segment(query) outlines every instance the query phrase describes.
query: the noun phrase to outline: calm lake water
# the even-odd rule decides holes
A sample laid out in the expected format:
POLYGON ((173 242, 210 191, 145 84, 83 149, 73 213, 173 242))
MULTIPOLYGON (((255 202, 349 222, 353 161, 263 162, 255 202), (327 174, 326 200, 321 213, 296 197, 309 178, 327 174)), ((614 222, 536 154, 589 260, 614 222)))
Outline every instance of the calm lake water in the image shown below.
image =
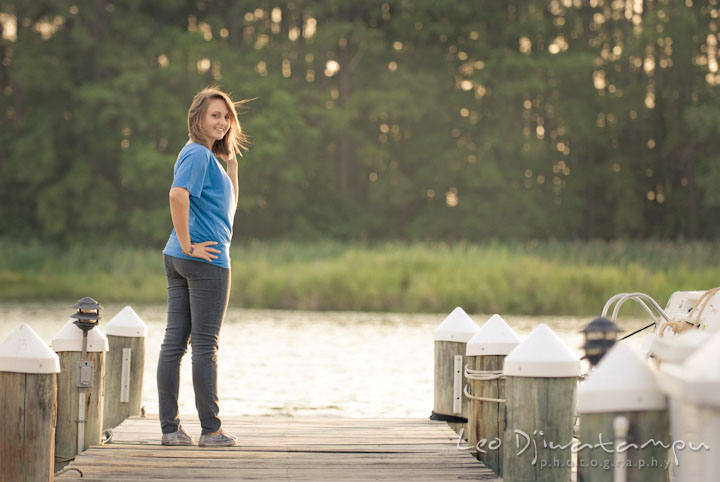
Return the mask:
MULTIPOLYGON (((448 314, 418 314, 247 310, 230 308, 220 335, 219 364, 219 392, 221 415, 311 415, 361 417, 428 417, 433 407, 433 331, 448 314)), ((0 303, 0 341, 20 322, 27 322, 48 344, 73 313, 72 303, 0 303)), ((143 402, 148 413, 158 413, 155 376, 158 355, 165 329, 166 309, 165 305, 131 305, 148 326, 143 402)), ((578 332, 593 318, 503 316, 522 339, 541 322, 548 324, 571 349, 579 354, 582 337, 578 332)), ((183 362, 180 399, 181 418, 196 419, 192 386, 190 352, 183 362)), ((100 328, 120 311, 125 304, 104 304, 100 328)), ((645 325, 646 319, 621 320, 619 324, 628 332, 645 325)), ((490 316, 483 314, 469 314, 480 327, 490 316)))

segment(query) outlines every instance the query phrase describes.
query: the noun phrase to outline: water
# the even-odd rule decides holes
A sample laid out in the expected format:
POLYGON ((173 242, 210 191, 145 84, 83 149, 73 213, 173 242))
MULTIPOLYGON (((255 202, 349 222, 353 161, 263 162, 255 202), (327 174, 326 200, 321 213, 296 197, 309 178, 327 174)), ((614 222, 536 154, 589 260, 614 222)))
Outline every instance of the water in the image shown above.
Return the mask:
MULTIPOLYGON (((221 415, 263 415, 371 417, 428 417, 433 407, 433 331, 448 314, 417 314, 248 310, 230 308, 220 335, 219 362, 219 394, 221 415)), ((10 330, 22 322, 28 323, 48 344, 74 311, 68 303, 0 303, 0 340, 4 339, 10 330)), ((142 402, 148 413, 158 413, 155 372, 166 321, 165 305, 132 305, 148 326, 145 373, 142 402)), ((592 318, 503 316, 522 339, 541 322, 548 324, 569 347, 579 355, 583 337, 578 333, 592 318)), ((181 378, 180 410, 182 419, 196 419, 192 386, 190 356, 189 352, 184 359, 181 378)), ((124 305, 106 304, 102 312, 101 329, 124 305)), ((647 323, 644 319, 621 320, 621 326, 629 333, 647 323)), ((470 314, 480 327, 490 315, 470 314)))

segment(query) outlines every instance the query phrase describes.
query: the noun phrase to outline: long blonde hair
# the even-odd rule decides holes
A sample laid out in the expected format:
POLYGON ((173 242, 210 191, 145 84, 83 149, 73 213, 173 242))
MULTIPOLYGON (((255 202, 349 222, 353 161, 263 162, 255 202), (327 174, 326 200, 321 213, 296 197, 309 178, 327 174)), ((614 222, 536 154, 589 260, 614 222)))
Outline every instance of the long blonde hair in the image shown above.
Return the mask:
POLYGON ((230 128, 223 138, 214 142, 211 149, 214 154, 228 155, 231 151, 240 156, 248 149, 250 143, 248 138, 243 132, 239 122, 236 108, 244 106, 250 100, 242 100, 238 102, 233 102, 228 94, 215 87, 211 86, 205 88, 196 94, 188 111, 188 133, 191 141, 207 146, 207 140, 201 129, 201 121, 208 108, 210 100, 219 99, 224 101, 229 112, 230 118, 230 128))

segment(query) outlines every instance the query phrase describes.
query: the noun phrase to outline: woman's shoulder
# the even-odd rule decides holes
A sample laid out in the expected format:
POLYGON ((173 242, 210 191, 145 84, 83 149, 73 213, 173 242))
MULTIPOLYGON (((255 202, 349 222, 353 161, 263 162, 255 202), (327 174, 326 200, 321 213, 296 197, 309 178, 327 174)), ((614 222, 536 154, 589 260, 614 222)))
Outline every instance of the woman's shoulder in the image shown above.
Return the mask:
POLYGON ((202 159, 208 161, 212 156, 212 152, 204 146, 198 143, 192 141, 188 141, 188 142, 181 150, 178 156, 178 160, 193 158, 202 159))

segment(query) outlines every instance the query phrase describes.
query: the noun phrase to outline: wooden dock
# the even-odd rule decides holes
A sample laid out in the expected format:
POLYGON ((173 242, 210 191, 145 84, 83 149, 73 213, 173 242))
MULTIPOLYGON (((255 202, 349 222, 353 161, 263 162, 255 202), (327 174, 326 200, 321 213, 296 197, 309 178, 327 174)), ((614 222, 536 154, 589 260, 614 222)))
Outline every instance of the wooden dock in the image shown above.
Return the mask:
MULTIPOLYGON (((194 482, 198 480, 347 481, 364 481, 368 480, 401 481, 500 480, 486 467, 465 450, 457 449, 458 436, 443 422, 434 422, 424 419, 378 418, 286 417, 223 417, 224 430, 239 437, 238 445, 230 448, 166 447, 160 444, 161 435, 157 416, 144 418, 132 416, 114 429, 111 443, 89 448, 56 476, 56 480, 106 481, 111 480, 136 481, 169 480, 176 482, 194 482)), ((199 422, 184 422, 183 426, 198 441, 200 433, 199 422)))

